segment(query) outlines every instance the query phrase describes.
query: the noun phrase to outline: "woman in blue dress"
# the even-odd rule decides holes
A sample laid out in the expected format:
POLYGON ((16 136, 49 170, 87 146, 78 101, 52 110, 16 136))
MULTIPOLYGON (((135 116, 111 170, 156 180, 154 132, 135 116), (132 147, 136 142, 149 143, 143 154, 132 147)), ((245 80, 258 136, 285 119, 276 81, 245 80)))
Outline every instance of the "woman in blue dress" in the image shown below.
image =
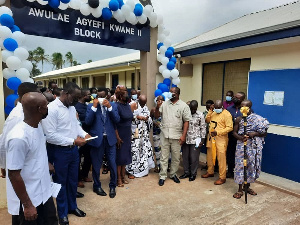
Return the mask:
POLYGON ((124 187, 124 184, 128 184, 128 180, 125 180, 125 166, 132 163, 131 146, 131 125, 133 117, 133 112, 132 114, 131 108, 128 103, 129 98, 127 90, 124 86, 119 85, 116 89, 115 93, 117 101, 116 105, 117 105, 119 116, 120 114, 120 121, 117 125, 116 135, 117 137, 117 153, 116 157, 117 171, 118 178, 117 183, 118 187, 124 187))

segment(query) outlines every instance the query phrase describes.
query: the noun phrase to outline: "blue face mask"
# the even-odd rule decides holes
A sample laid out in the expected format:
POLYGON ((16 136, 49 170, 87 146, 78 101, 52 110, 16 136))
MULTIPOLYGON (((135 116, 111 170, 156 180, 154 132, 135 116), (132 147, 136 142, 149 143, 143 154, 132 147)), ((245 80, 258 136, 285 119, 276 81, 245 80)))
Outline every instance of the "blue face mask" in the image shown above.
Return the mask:
POLYGON ((97 98, 97 94, 91 94, 94 99, 97 98))
POLYGON ((132 99, 135 100, 137 99, 137 94, 133 95, 132 94, 132 99))
POLYGON ((218 115, 219 114, 224 110, 221 108, 219 109, 214 109, 214 113, 215 111, 218 115))
POLYGON ((226 96, 226 101, 230 102, 232 99, 232 97, 230 96, 226 96))

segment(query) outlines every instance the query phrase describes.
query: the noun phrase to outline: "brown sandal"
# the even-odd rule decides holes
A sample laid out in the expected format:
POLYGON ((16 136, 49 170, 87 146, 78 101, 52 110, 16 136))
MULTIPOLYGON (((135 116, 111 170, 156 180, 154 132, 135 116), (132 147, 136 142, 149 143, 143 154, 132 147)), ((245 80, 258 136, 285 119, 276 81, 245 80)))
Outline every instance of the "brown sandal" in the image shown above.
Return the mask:
POLYGON ((118 179, 117 182, 117 186, 120 187, 124 187, 124 184, 123 184, 121 179, 118 179))
POLYGON ((130 183, 126 180, 124 179, 126 178, 122 178, 122 183, 124 184, 128 184, 130 183))
POLYGON ((238 192, 240 191, 236 192, 233 196, 234 198, 239 199, 243 196, 243 192, 238 192))
POLYGON ((257 194, 253 189, 249 188, 248 188, 247 192, 248 194, 256 196, 257 194))
POLYGON ((135 176, 131 174, 129 174, 128 177, 130 179, 135 179, 135 176))

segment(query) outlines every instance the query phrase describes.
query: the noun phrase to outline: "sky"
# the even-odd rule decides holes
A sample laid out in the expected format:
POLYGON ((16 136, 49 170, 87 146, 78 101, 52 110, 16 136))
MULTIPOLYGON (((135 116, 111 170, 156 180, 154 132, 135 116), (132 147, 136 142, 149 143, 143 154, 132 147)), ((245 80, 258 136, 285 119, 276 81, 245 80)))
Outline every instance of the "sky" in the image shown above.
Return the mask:
MULTIPOLYGON (((155 12, 162 15, 164 19, 163 21, 165 28, 169 29, 170 33, 169 37, 173 44, 183 42, 201 34, 247 14, 275 7, 292 2, 291 0, 151 0, 155 12)), ((25 45, 28 50, 32 50, 38 47, 41 47, 45 49, 46 54, 51 55, 55 52, 61 52, 64 56, 68 51, 72 52, 74 59, 83 64, 90 60, 94 61, 131 53, 136 51, 127 49, 77 42, 58 39, 27 35, 25 45)), ((52 65, 47 63, 44 66, 43 72, 47 72, 52 70, 52 65)), ((68 63, 63 67, 69 67, 68 63)), ((41 65, 38 66, 41 70, 41 65)))

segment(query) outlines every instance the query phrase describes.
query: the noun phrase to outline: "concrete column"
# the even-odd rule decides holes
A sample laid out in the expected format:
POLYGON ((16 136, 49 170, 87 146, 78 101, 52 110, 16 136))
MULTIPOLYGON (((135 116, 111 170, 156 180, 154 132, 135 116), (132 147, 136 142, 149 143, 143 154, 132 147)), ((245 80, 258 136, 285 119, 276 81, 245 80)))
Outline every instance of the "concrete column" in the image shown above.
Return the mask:
POLYGON ((107 87, 111 89, 112 87, 112 74, 111 71, 108 75, 108 84, 109 86, 107 87))
POLYGON ((81 89, 82 87, 81 76, 77 77, 77 84, 81 89))
MULTIPOLYGON (((141 88, 141 93, 146 95, 148 99, 147 104, 150 110, 154 105, 154 101, 151 99, 154 99, 154 93, 156 86, 156 75, 158 71, 157 63, 156 59, 157 59, 157 28, 151 28, 150 35, 150 52, 146 52, 140 51, 140 64, 141 78, 140 82, 141 88)), ((138 73, 136 77, 137 79, 138 77, 138 73)))
POLYGON ((94 82, 93 77, 91 74, 89 77, 89 88, 94 87, 94 82))

